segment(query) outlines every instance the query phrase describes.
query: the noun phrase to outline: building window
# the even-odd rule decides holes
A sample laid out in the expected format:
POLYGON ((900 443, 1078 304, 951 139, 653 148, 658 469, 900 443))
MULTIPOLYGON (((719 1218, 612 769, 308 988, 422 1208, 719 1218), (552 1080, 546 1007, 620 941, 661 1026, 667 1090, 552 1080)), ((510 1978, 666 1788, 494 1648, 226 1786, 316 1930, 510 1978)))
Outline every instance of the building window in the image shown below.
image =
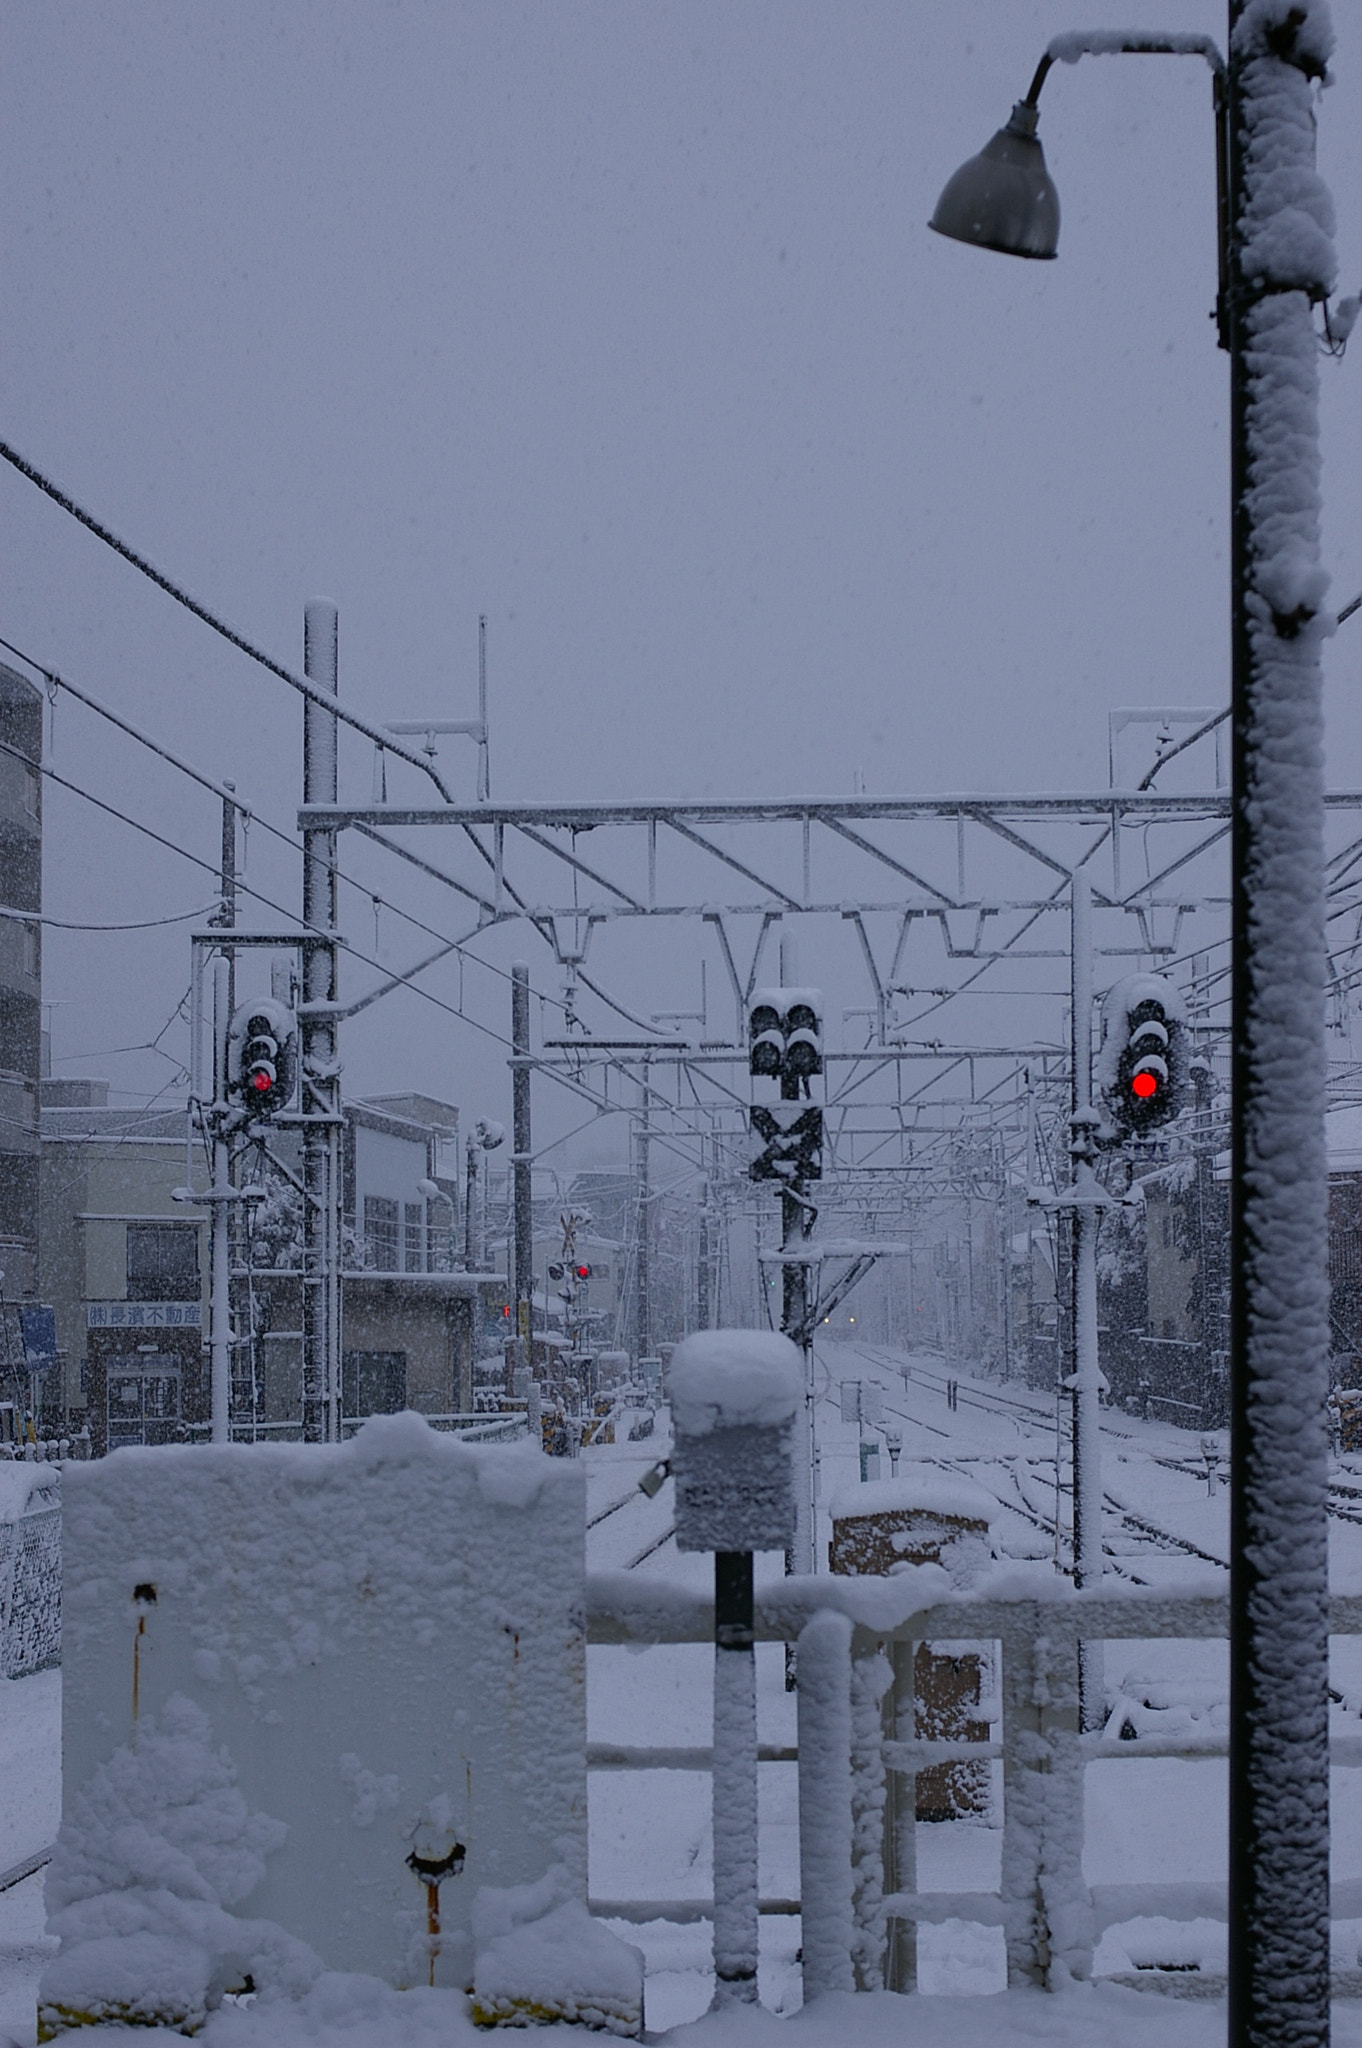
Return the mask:
POLYGON ((404 1208, 404 1269, 409 1272, 421 1272, 425 1270, 424 1246, 424 1213, 422 1203, 405 1203, 404 1208))
POLYGON ((398 1255, 399 1206, 396 1200, 365 1195, 363 1207, 363 1232, 370 1266, 378 1271, 393 1272, 400 1270, 398 1255))
POLYGON ((128 1301, 179 1301, 198 1300, 200 1293, 198 1226, 191 1224, 131 1224, 127 1225, 126 1290, 128 1301))
POLYGON ((406 1406, 406 1352, 345 1351, 342 1356, 342 1413, 348 1418, 399 1412, 406 1406))

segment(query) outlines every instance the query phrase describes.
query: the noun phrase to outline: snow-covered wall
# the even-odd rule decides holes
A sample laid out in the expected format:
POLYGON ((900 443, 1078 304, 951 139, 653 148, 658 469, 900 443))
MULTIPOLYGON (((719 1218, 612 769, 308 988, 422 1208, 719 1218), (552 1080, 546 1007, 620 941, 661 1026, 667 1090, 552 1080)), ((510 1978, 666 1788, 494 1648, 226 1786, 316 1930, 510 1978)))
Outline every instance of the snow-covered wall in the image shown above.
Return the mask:
POLYGON ((14 1678, 61 1661, 61 1499, 60 1466, 16 1460, 0 1464, 0 1677, 14 1678))
MULTIPOLYGON (((557 1865, 570 1891, 585 1898, 584 1513, 581 1468, 518 1446, 470 1447, 436 1434, 411 1414, 373 1419, 348 1445, 132 1449, 65 1474, 64 1861, 73 1868, 92 1862, 78 1838, 98 1805, 81 1794, 120 1751, 136 1753, 139 1727, 159 1732, 191 1703, 207 1721, 206 1741, 228 1758, 244 1808, 283 1825, 283 1840, 262 1857, 264 1873, 233 1906, 306 1941, 328 1967, 369 1972, 398 1985, 428 1981, 427 1888, 406 1860, 463 1845, 466 1860, 440 1882, 436 1983, 472 1983, 471 1907, 478 1887, 532 1884, 557 1865)), ((109 1884, 146 1882, 111 1867, 109 1884)))

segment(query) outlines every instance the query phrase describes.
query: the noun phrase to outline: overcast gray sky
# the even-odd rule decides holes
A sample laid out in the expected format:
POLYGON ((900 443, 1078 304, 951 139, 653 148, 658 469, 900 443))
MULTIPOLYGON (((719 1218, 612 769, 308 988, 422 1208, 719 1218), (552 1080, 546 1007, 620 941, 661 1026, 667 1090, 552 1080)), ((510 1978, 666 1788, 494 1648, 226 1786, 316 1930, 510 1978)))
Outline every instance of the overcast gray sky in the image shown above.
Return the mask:
MULTIPOLYGON (((945 243, 924 227, 943 179, 1002 122, 1052 32, 1077 25, 1225 29, 1220 6, 975 0, 570 4, 234 0, 230 6, 3 1, 3 433, 38 465, 278 657, 300 663, 303 600, 324 591, 340 603, 343 695, 374 718, 472 714, 478 613, 489 616, 494 795, 525 798, 846 793, 859 766, 873 791, 1100 787, 1106 780, 1106 711, 1116 704, 1221 703, 1228 692, 1226 362, 1215 346, 1210 73, 1193 59, 1096 59, 1051 74, 1040 130, 1064 208, 1060 261, 1018 265, 945 243)), ((7 470, 0 476, 0 634, 110 700, 282 821, 298 801, 298 708, 7 470)), ((163 1020, 187 980, 187 944, 178 932, 47 942, 57 1071, 106 1071, 133 1094, 162 1084, 169 1067, 109 1053, 163 1020)), ((204 880, 58 792, 48 794, 47 909, 56 916, 162 915, 209 899, 204 880)), ((352 1034, 350 1086, 421 1085, 478 1109, 506 1089, 499 1052, 404 998, 352 1034)), ((52 763, 211 859, 213 808, 59 703, 52 763)), ((1323 363, 1327 558, 1340 604, 1362 587, 1362 362, 1323 363)), ((1320 162, 1339 203, 1343 287, 1362 285, 1362 21, 1339 8, 1338 83, 1322 97, 1320 162)), ((1362 617, 1327 652, 1332 780, 1362 783, 1362 617)), ((456 747, 443 760, 470 797, 474 759, 456 747)), ((362 752, 350 793, 368 797, 362 752)))

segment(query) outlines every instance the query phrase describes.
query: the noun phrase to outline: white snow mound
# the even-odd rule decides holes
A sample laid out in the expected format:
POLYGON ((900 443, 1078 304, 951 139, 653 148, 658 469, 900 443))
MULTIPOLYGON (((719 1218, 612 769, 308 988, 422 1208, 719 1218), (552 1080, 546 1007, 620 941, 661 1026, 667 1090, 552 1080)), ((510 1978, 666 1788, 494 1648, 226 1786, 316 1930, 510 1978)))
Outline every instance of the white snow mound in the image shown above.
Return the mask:
POLYGON ((677 1433, 692 1436, 707 1434, 713 1430, 751 1426, 777 1428, 794 1420, 804 1391, 801 1355, 789 1338, 772 1331, 717 1330, 693 1333, 678 1346, 669 1364, 668 1383, 673 1423, 677 1433))
POLYGON ((247 1809, 226 1752, 211 1748, 207 1715, 178 1693, 137 1728, 133 1744, 117 1749, 83 1787, 61 1829, 47 1884, 48 1930, 62 1946, 42 1976, 39 1997, 40 2038, 104 2021, 197 2030, 225 1992, 250 1980, 261 1997, 297 1997, 313 1984, 322 1966, 309 1947, 270 1921, 238 1919, 226 1909, 244 1899, 265 1876, 265 1859, 286 1838, 283 1824, 247 1809))
POLYGON ((476 1949, 472 2017, 481 2026, 530 2026, 567 2022, 631 2038, 642 2034, 644 1955, 592 1919, 581 1898, 567 1896, 566 1874, 556 1868, 532 1886, 480 1888, 472 1910, 476 1949))

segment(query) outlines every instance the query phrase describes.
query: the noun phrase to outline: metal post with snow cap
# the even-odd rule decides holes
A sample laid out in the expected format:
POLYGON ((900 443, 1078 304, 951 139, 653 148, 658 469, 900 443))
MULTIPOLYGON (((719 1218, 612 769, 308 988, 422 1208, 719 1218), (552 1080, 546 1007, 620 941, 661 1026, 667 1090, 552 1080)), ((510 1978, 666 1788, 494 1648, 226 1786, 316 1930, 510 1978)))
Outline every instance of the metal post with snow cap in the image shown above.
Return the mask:
POLYGON ((1315 166, 1317 89, 1326 83, 1335 40, 1328 0, 1229 0, 1227 54, 1202 33, 1078 32, 1053 39, 1007 129, 948 182, 931 223, 943 235, 1030 259, 1056 254, 1060 209, 1035 135, 1039 92, 1053 63, 1121 52, 1201 56, 1213 71, 1219 278, 1216 325, 1230 364, 1232 838, 1230 1360, 1231 1460, 1230 2041, 1326 2044, 1330 2026, 1327 1435, 1328 1277, 1324 1018, 1326 981, 1322 641, 1334 628, 1320 546, 1318 363, 1321 347, 1338 356, 1362 309, 1362 294, 1335 302, 1334 203, 1315 166))
POLYGON ((670 1363, 669 1382, 674 1435, 675 1531, 678 1550, 715 1553, 715 1674, 713 1748, 713 1815, 715 2007, 756 2001, 758 1956, 757 1749, 753 1614, 753 1552, 786 1549, 795 1529, 794 1448, 804 1381, 802 1357, 790 1339, 773 1332, 717 1330, 694 1333, 679 1345, 670 1363))

